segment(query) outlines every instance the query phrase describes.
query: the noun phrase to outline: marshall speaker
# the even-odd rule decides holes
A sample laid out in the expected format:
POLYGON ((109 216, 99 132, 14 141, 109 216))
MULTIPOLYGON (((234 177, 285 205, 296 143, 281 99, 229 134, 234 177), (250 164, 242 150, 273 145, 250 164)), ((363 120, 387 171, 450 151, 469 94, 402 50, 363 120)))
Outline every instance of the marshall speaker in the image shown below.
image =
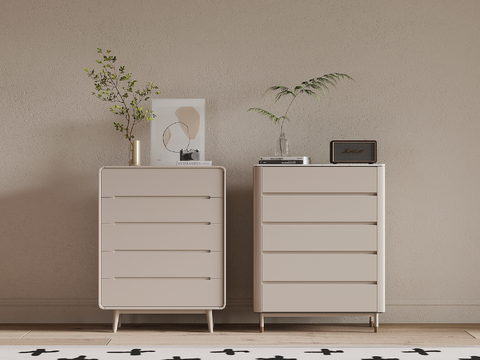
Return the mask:
POLYGON ((333 140, 330 144, 330 162, 335 164, 338 163, 376 163, 377 159, 377 142, 374 140, 333 140))

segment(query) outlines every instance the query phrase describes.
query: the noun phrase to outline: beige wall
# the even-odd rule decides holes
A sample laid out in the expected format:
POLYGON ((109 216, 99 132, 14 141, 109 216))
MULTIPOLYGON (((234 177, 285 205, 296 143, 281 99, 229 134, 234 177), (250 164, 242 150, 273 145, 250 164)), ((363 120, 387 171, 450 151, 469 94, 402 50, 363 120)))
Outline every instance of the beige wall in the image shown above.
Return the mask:
MULTIPOLYGON (((127 165, 127 143, 111 124, 118 119, 108 111, 108 106, 90 95, 93 85, 82 69, 95 65, 96 47, 110 48, 141 83, 151 80, 158 84, 164 98, 206 98, 206 158, 228 169, 227 310, 214 313, 217 322, 258 321, 252 310, 252 167, 260 156, 271 155, 279 128, 246 109, 256 106, 283 111, 285 103, 273 104, 272 97, 260 98, 269 85, 295 85, 304 80, 330 72, 346 72, 355 78, 356 82, 343 82, 318 103, 311 99, 299 100, 290 110, 291 122, 284 128, 296 154, 311 156, 314 163, 328 163, 331 139, 377 139, 379 163, 386 163, 387 214, 386 281, 387 313, 380 318, 384 322, 480 322, 480 279, 478 272, 480 253, 479 119, 480 113, 480 45, 480 2, 476 0, 257 0, 152 0, 128 1, 0 0, 1 53, 0 58, 0 152, 1 156, 0 185, 0 322, 78 322, 109 321, 111 314, 97 309, 97 209, 98 169, 104 165, 127 165)), ((136 137, 143 142, 143 163, 149 163, 149 124, 140 124, 136 137)), ((164 321, 162 317, 131 316, 130 321, 164 321)), ((183 317, 177 320, 204 321, 203 317, 183 317)))

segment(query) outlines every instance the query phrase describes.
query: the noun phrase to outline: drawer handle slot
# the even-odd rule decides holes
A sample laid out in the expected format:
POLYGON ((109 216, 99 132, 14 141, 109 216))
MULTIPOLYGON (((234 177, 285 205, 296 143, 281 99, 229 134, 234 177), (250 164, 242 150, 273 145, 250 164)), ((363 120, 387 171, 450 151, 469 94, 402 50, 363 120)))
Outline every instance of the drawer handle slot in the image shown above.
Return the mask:
POLYGON ((345 285, 354 284, 373 285, 377 285, 377 281, 262 281, 263 284, 340 284, 345 285))
POLYGON ((146 196, 138 195, 115 195, 111 197, 108 198, 118 199, 127 198, 147 198, 151 199, 166 198, 173 198, 180 199, 178 198, 193 199, 212 199, 212 197, 210 196, 202 196, 204 195, 198 196, 199 195, 191 196, 187 196, 177 195, 179 196, 173 195, 157 195, 159 196, 151 195, 146 196))
POLYGON ((197 250, 193 249, 184 250, 180 249, 121 249, 117 250, 113 250, 114 254, 116 252, 168 252, 183 252, 181 253, 189 252, 212 253, 212 250, 208 250, 200 249, 197 250))
MULTIPOLYGON (((115 225, 130 224, 141 224, 145 225, 152 224, 159 224, 166 225, 170 224, 177 225, 175 224, 190 225, 188 224, 197 225, 212 225, 212 223, 210 222, 114 222, 111 224, 115 225)), ((108 223, 101 223, 104 224, 110 224, 108 223)))
POLYGON ((263 192, 263 196, 297 196, 295 197, 304 196, 309 196, 307 197, 316 196, 371 196, 377 196, 377 192, 263 192))
POLYGON ((204 280, 209 281, 213 279, 210 277, 113 277, 113 280, 132 279, 144 279, 151 280, 162 279, 169 280, 167 279, 176 280, 204 280))

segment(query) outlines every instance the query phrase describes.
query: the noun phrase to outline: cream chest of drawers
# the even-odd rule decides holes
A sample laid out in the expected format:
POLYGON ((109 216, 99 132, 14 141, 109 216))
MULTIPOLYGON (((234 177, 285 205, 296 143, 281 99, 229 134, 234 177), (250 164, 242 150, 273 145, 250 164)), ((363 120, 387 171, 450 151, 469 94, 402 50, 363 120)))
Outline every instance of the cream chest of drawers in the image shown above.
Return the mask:
POLYGON ((225 308, 225 169, 221 167, 103 167, 100 171, 99 198, 99 305, 101 309, 114 310, 114 320, 113 331, 118 329, 120 314, 161 313, 206 313, 210 332, 214 330, 212 310, 225 308))
POLYGON ((268 316, 368 316, 374 329, 378 332, 378 314, 385 311, 384 219, 385 197, 385 165, 259 165, 254 167, 254 311, 260 313, 260 328, 264 330, 264 318, 268 316))

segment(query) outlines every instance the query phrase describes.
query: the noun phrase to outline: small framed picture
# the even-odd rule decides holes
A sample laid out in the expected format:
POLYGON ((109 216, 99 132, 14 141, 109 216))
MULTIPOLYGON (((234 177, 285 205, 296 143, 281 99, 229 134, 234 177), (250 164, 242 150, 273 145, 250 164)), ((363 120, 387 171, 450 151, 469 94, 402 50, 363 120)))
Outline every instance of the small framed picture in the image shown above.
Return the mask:
POLYGON ((151 122, 151 143, 150 166, 175 166, 177 161, 182 160, 181 156, 196 156, 195 160, 201 161, 205 161, 205 99, 151 99, 151 109, 156 116, 151 122))

